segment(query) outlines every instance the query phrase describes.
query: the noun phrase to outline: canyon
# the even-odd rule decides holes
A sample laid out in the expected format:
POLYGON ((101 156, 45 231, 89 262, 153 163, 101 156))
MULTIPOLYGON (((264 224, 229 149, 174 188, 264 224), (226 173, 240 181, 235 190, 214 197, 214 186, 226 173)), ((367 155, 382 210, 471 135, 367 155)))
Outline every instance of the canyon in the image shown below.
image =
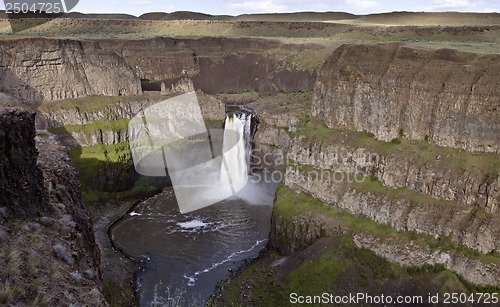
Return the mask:
MULTIPOLYGON (((283 182, 276 195, 269 241, 262 255, 221 285, 211 304, 257 304, 269 298, 281 303, 288 290, 303 290, 323 282, 327 290, 342 293, 353 291, 404 293, 455 290, 463 292, 485 291, 498 292, 500 277, 500 210, 500 93, 498 52, 469 52, 440 45, 433 48, 403 41, 376 42, 336 41, 330 43, 249 37, 160 37, 141 39, 68 38, 35 36, 0 39, 0 90, 3 94, 0 106, 0 219, 0 241, 10 248, 2 253, 7 268, 18 262, 16 273, 2 272, 7 303, 46 300, 53 304, 108 304, 116 294, 105 293, 106 281, 117 276, 101 266, 114 256, 105 235, 95 241, 96 224, 105 228, 114 218, 97 216, 104 211, 97 206, 114 195, 116 203, 128 198, 143 199, 145 190, 155 194, 164 186, 135 174, 128 146, 128 121, 154 103, 195 90, 207 127, 221 128, 228 105, 244 106, 255 111, 261 121, 254 139, 253 167, 281 175, 283 182), (35 253, 64 268, 59 269, 41 264, 30 268, 35 253), (23 285, 34 279, 41 281, 39 288, 14 289, 13 284, 23 285), (319 273, 337 262, 345 266, 325 277, 319 273), (62 277, 58 290, 50 282, 62 277)), ((497 25, 474 29, 482 38, 497 25)), ((465 37, 460 26, 439 31, 457 30, 458 39, 465 37)), ((292 24, 302 29, 308 24, 292 24)))

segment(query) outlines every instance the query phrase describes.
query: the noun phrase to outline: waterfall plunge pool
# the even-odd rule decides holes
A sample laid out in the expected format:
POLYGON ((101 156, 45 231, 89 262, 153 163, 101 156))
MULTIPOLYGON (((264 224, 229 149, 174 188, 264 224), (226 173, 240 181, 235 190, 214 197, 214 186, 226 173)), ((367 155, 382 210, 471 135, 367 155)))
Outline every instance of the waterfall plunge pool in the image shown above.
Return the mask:
POLYGON ((223 161, 217 168, 221 172, 220 183, 212 183, 208 186, 175 188, 167 188, 161 193, 137 205, 110 228, 109 233, 114 246, 130 258, 141 263, 141 268, 136 277, 136 286, 141 306, 153 306, 204 305, 215 290, 217 285, 248 260, 257 257, 266 244, 269 235, 272 206, 277 183, 267 182, 255 182, 249 174, 251 147, 250 143, 255 131, 251 122, 256 120, 253 114, 243 113, 238 114, 232 113, 226 117, 224 140, 222 145, 223 161), (175 193, 182 191, 183 201, 192 204, 201 201, 204 196, 211 197, 218 192, 217 185, 229 182, 236 191, 243 187, 237 194, 213 205, 196 210, 182 210, 175 193), (229 129, 237 133, 227 133, 229 129))
POLYGON ((270 221, 274 196, 274 187, 267 185, 267 189, 260 191, 260 204, 256 203, 251 204, 236 197, 222 201, 214 205, 193 212, 180 214, 173 190, 169 188, 161 193, 137 205, 127 214, 110 228, 110 237, 115 246, 123 253, 134 260, 141 263, 141 268, 136 277, 136 286, 141 306, 204 305, 216 289, 217 284, 227 278, 231 272, 242 266, 247 260, 257 257, 266 244, 270 229, 270 221))

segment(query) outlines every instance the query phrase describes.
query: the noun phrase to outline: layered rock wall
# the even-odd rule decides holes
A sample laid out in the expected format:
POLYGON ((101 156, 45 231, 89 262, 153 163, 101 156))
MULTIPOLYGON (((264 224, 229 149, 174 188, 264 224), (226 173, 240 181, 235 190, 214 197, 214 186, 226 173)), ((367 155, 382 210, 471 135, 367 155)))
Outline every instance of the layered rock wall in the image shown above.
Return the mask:
MULTIPOLYGON (((88 101, 88 106, 81 108, 74 106, 62 108, 48 104, 39 109, 37 119, 37 129, 46 129, 57 128, 51 131, 66 135, 66 143, 76 146, 92 146, 100 144, 108 145, 128 142, 128 120, 139 114, 149 107, 168 99, 193 89, 191 81, 183 81, 179 85, 175 92, 164 95, 147 95, 136 97, 133 99, 126 98, 117 100, 104 106, 99 106, 99 102, 97 97, 95 102, 90 98, 86 98, 88 101)), ((198 103, 204 119, 210 121, 219 121, 222 123, 225 116, 225 107, 223 103, 215 98, 199 92, 197 94, 198 103)))
POLYGON ((393 197, 385 193, 364 191, 345 184, 342 173, 336 176, 332 175, 326 170, 325 173, 304 171, 294 167, 288 167, 286 174, 286 184, 299 191, 306 192, 327 204, 346 210, 350 213, 367 217, 381 224, 386 224, 399 231, 414 231, 438 237, 449 237, 456 242, 472 249, 485 253, 500 252, 500 226, 497 222, 499 214, 481 214, 472 208, 452 202, 438 202, 427 199, 415 199, 404 197, 393 197))
POLYGON ((217 38, 184 39, 162 38, 156 38, 151 40, 139 41, 101 41, 102 48, 118 54, 131 67, 140 78, 152 81, 164 81, 185 77, 192 78, 196 89, 211 94, 224 92, 257 91, 264 93, 275 93, 281 91, 311 90, 314 85, 316 75, 314 71, 295 69, 279 69, 280 58, 299 53, 302 49, 313 48, 309 46, 285 45, 276 41, 240 38, 236 39, 217 38))
POLYGON ((498 212, 500 204, 500 176, 493 177, 489 174, 476 169, 470 171, 449 167, 445 165, 425 164, 418 163, 410 157, 403 157, 385 156, 364 148, 354 148, 346 144, 327 144, 320 142, 307 142, 301 136, 290 141, 289 158, 301 164, 311 165, 319 169, 327 169, 338 172, 362 174, 366 176, 374 176, 385 186, 396 188, 405 188, 440 199, 455 201, 461 204, 482 208, 489 212, 498 212))
POLYGON ((36 39, 5 40, 0 42, 0 91, 25 100, 34 100, 38 101, 63 99, 97 95, 113 96, 126 95, 133 95, 141 93, 140 79, 131 67, 127 65, 123 59, 115 53, 103 50, 97 42, 50 39, 36 39))
POLYGON ((476 258, 466 256, 456 251, 448 252, 437 250, 433 250, 428 247, 421 246, 392 238, 381 239, 367 234, 354 235, 354 242, 358 247, 370 249, 378 255, 387 259, 392 262, 411 267, 429 265, 441 265, 450 270, 458 274, 471 283, 478 285, 485 286, 496 285, 500 277, 500 266, 494 263, 476 258))
MULTIPOLYGON (((498 64, 498 56, 479 56, 448 50, 426 51, 395 45, 361 45, 339 47, 324 65, 317 80, 309 119, 292 110, 293 104, 282 104, 274 110, 261 103, 257 109, 262 123, 256 138, 257 146, 267 152, 281 151, 289 163, 285 176, 285 184, 298 193, 308 193, 326 206, 362 216, 401 232, 406 239, 388 237, 354 231, 354 240, 358 247, 367 248, 389 260, 406 266, 441 265, 477 285, 497 285, 500 272, 495 257, 473 256, 462 249, 495 254, 500 251, 497 220, 500 200, 500 180, 495 158, 499 151, 500 126, 498 80, 495 76, 498 64), (450 249, 447 242, 436 246, 410 239, 409 230, 421 239, 429 235, 441 243, 450 240, 460 245, 457 249, 450 249), (412 140, 383 145, 389 141, 397 138, 406 138, 412 140), (317 120, 326 124, 330 129, 314 124, 317 120), (355 131, 371 132, 362 134, 355 131)), ((353 233, 343 220, 307 207, 292 218, 273 214, 270 247, 286 255, 292 254, 335 232, 353 233)))
POLYGON ((145 40, 111 40, 81 41, 62 39, 27 38, 0 41, 0 91, 28 101, 43 101, 92 96, 105 96, 136 95, 142 92, 141 83, 158 82, 158 92, 161 82, 168 84, 180 78, 192 78, 194 87, 208 93, 255 91, 268 94, 284 91, 312 90, 317 72, 308 68, 297 69, 283 66, 281 60, 313 46, 284 45, 278 42, 249 39, 215 39, 211 38, 191 39, 158 38, 145 40))
POLYGON ((478 55, 447 49, 427 51, 394 44, 392 45, 346 45, 338 48, 322 67, 316 83, 311 115, 321 120, 329 127, 371 132, 380 140, 389 141, 396 138, 405 138, 431 141, 439 145, 475 151, 500 153, 500 82, 497 77, 500 63, 498 55, 478 55))

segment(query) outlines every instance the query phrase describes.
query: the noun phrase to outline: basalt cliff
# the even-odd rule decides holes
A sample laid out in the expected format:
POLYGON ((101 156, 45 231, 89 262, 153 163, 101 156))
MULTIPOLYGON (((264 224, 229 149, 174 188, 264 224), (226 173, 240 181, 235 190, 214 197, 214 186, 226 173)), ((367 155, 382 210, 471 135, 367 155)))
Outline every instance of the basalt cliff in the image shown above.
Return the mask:
POLYGON ((340 128, 373 133, 377 139, 388 141, 397 138, 404 138, 429 141, 441 146, 457 148, 473 151, 498 153, 500 141, 499 110, 500 90, 499 81, 496 77, 500 63, 498 55, 481 56, 449 49, 442 49, 435 51, 426 51, 395 45, 383 46, 345 46, 338 48, 323 66, 316 84, 311 112, 312 116, 321 120, 330 128, 340 128))
POLYGON ((136 95, 142 93, 142 89, 160 91, 163 82, 168 88, 180 78, 187 77, 192 79, 196 88, 208 93, 231 92, 258 90, 264 94, 282 91, 311 90, 315 77, 313 67, 294 67, 294 59, 300 57, 315 56, 316 52, 303 53, 304 47, 254 39, 218 39, 212 38, 190 39, 159 38, 144 40, 100 40, 94 41, 61 39, 33 38, 6 40, 0 42, 0 91, 15 97, 26 100, 45 101, 92 96, 107 96, 136 95))
POLYGON ((83 203, 78 175, 66 153, 66 149, 49 133, 35 133, 35 112, 8 108, 1 110, 0 121, 0 220, 1 263, 0 278, 2 286, 0 290, 0 301, 2 305, 22 304, 45 305, 49 304, 64 305, 80 304, 97 305, 106 305, 101 293, 100 252, 95 242, 94 231, 88 210, 83 203))

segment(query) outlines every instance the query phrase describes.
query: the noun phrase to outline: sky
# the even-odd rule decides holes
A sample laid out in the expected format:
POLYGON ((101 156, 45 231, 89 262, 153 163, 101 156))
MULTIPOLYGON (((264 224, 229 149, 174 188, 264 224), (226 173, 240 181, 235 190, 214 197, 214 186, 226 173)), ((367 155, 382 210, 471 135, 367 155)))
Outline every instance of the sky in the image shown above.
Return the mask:
MULTIPOLYGON (((73 10, 85 13, 125 13, 137 16, 147 12, 159 12, 190 11, 206 13, 216 15, 237 15, 249 13, 273 13, 307 11, 340 11, 358 14, 364 14, 397 11, 426 11, 430 12, 435 11, 487 12, 500 12, 500 0, 304 0, 212 0, 141 0, 80 0, 78 4, 73 10)), ((4 8, 3 2, 0 7, 4 8)))

